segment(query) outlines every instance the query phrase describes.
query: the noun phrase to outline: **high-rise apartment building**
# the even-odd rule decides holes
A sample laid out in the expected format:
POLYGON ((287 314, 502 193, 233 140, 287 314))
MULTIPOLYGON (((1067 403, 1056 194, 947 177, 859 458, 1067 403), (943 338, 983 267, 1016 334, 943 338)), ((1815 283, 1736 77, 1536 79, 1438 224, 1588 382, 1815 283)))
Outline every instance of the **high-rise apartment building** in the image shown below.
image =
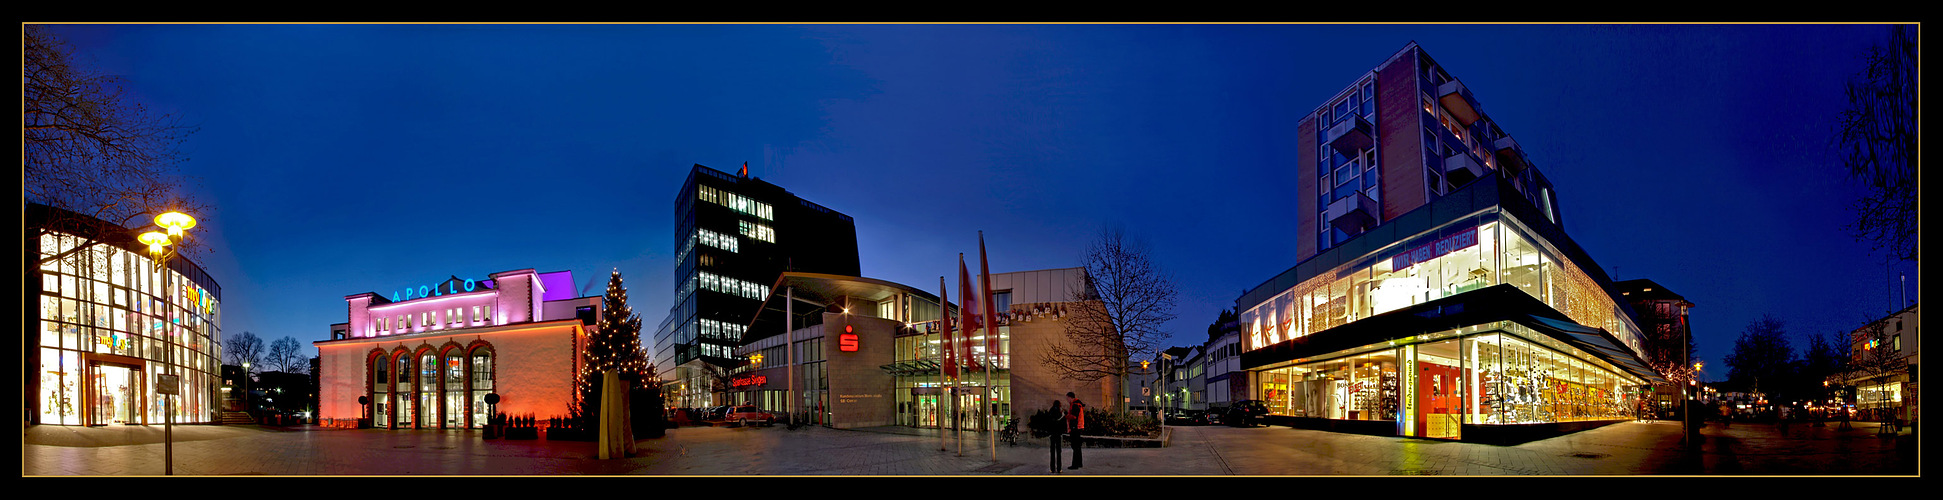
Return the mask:
POLYGON ((1448 439, 1497 441, 1588 428, 1635 417, 1641 387, 1663 379, 1643 359, 1643 338, 1628 307, 1599 266, 1565 234, 1552 185, 1467 88, 1413 42, 1310 112, 1298 122, 1298 264, 1240 296, 1242 369, 1248 371, 1254 396, 1269 403, 1272 421, 1337 430, 1448 439))
POLYGON ((654 335, 654 364, 673 405, 691 407, 714 405, 727 387, 715 387, 716 375, 747 362, 733 352, 742 338, 742 333, 780 275, 787 271, 823 273, 853 276, 861 274, 853 218, 795 196, 785 189, 756 178, 731 175, 697 163, 674 199, 676 222, 674 243, 677 254, 674 306, 654 335))

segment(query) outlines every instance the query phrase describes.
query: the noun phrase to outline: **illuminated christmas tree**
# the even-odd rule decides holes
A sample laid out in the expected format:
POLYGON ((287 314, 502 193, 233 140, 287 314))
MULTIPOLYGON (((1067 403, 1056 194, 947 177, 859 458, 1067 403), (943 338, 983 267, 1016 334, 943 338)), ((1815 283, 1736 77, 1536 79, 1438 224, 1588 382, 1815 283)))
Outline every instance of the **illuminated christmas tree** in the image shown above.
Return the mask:
POLYGON ((645 380, 648 370, 645 353, 640 346, 641 319, 633 313, 627 303, 627 294, 621 273, 616 269, 611 275, 603 300, 601 315, 595 328, 582 348, 585 362, 576 380, 579 398, 570 408, 571 416, 591 427, 597 422, 592 417, 600 407, 600 396, 596 382, 606 370, 619 372, 623 381, 627 383, 645 380))

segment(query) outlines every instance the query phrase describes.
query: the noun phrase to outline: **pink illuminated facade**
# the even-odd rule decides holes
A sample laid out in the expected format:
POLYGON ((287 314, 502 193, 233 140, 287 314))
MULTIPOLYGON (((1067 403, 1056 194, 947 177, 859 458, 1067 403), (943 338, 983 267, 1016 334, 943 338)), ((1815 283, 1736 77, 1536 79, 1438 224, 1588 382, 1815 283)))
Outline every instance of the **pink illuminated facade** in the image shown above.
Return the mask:
POLYGON ((495 273, 483 280, 450 279, 437 284, 402 288, 387 295, 369 292, 346 296, 349 322, 333 325, 333 339, 313 343, 319 350, 319 422, 324 425, 408 429, 460 429, 481 427, 493 412, 542 418, 567 415, 582 363, 581 350, 598 318, 602 297, 575 297, 570 272, 539 273, 527 269, 495 273), (497 406, 486 403, 490 394, 498 394, 497 406))

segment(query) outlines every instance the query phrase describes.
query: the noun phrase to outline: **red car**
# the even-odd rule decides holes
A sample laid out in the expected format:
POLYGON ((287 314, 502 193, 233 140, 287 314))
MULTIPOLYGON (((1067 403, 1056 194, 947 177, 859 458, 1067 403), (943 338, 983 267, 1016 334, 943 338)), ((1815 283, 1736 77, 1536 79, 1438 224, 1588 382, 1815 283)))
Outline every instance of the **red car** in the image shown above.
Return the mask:
POLYGON ((761 410, 754 406, 744 405, 731 407, 727 412, 724 420, 737 423, 742 427, 747 427, 754 423, 759 422, 765 426, 772 426, 774 422, 774 414, 761 410))

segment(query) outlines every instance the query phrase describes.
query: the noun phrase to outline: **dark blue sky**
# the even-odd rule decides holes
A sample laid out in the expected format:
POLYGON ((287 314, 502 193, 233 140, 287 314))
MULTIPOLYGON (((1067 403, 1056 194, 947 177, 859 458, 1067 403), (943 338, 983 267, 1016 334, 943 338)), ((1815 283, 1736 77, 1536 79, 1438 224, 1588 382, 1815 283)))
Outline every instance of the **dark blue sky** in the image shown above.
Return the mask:
POLYGON ((224 288, 224 332, 319 341, 346 315, 342 296, 522 268, 572 270, 584 285, 617 268, 627 276, 632 307, 652 329, 673 300, 673 197, 692 163, 730 171, 747 161, 753 174, 856 219, 864 275, 928 289, 955 272, 959 251, 975 264, 978 230, 985 231, 994 272, 1078 266, 1082 249, 1103 226, 1118 226, 1147 242, 1181 287, 1173 345, 1199 344, 1209 323, 1240 294, 1295 264, 1295 123, 1339 90, 1414 39, 1466 86, 1556 185, 1567 232, 1617 279, 1651 278, 1694 301, 1693 328, 1712 379, 1745 324, 1767 312, 1783 319, 1803 350, 1807 331, 1844 332, 1896 306, 1894 273, 1907 272, 1909 299, 1918 297, 1913 265, 1890 266, 1843 230, 1858 186, 1844 177, 1829 139, 1844 101, 1840 85, 1888 30, 1878 25, 921 25, 66 25, 54 27, 87 63, 127 79, 133 97, 202 127, 185 145, 195 190, 218 207, 197 230, 215 249, 200 259, 224 288))

